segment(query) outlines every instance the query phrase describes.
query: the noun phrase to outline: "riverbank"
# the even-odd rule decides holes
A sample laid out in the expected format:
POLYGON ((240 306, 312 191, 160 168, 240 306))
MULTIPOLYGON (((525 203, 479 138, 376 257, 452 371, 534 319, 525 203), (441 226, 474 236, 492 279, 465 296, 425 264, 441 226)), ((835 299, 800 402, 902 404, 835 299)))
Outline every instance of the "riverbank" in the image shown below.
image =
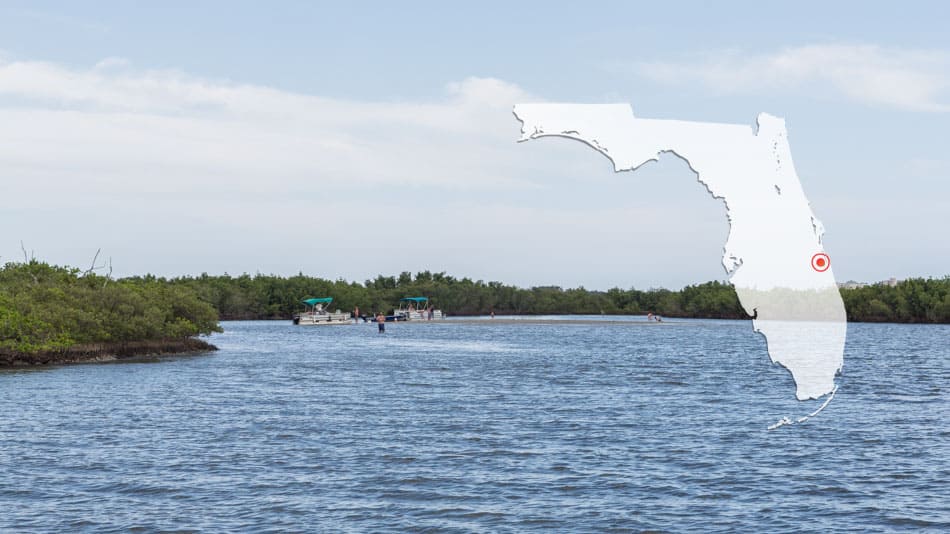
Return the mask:
POLYGON ((216 346, 197 338, 147 341, 136 341, 117 343, 93 343, 77 345, 61 350, 24 353, 0 348, 0 367, 17 367, 112 361, 143 356, 155 356, 179 354, 199 354, 218 350, 216 346))

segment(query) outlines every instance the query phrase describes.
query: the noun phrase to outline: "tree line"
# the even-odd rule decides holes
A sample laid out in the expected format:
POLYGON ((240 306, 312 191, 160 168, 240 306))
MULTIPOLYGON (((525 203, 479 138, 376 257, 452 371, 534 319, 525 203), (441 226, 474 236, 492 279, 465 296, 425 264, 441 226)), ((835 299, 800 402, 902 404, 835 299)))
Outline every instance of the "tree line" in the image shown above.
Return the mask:
MULTIPOLYGON (((389 276, 380 275, 362 283, 326 279, 300 274, 288 277, 269 275, 207 275, 165 278, 149 275, 115 279, 92 272, 30 260, 22 263, 8 263, 0 269, 0 350, 31 352, 57 350, 83 344, 178 339, 219 331, 218 320, 247 319, 289 319, 307 297, 334 297, 332 308, 350 311, 358 306, 362 314, 390 311, 402 296, 424 296, 449 315, 516 314, 656 314, 669 317, 730 319, 748 319, 731 285, 716 281, 688 286, 680 290, 617 288, 604 291, 548 286, 525 288, 426 271, 389 276)), ((950 323, 950 276, 939 279, 911 279, 892 285, 882 284, 840 290, 849 321, 927 323, 950 323)))
POLYGON ((841 293, 849 320, 865 322, 936 323, 950 323, 950 275, 941 279, 914 278, 905 280, 892 285, 880 283, 852 289, 841 289, 841 293))
MULTIPOLYGON (((451 315, 483 315, 489 313, 523 315, 550 314, 645 314, 649 312, 669 317, 691 318, 748 319, 731 284, 715 281, 688 286, 679 290, 618 288, 602 291, 552 286, 522 288, 493 281, 487 282, 424 271, 415 274, 404 272, 397 276, 379 276, 361 283, 326 279, 300 274, 288 277, 269 275, 212 276, 207 274, 174 278, 167 280, 151 276, 129 279, 142 283, 164 283, 189 289, 214 307, 223 319, 286 319, 301 308, 301 299, 312 297, 334 297, 332 307, 349 312, 358 306, 362 313, 389 312, 403 296, 426 296, 438 308, 451 315)), ((877 322, 950 323, 950 276, 940 279, 909 279, 892 286, 882 283, 855 289, 840 289, 849 321, 877 322)))

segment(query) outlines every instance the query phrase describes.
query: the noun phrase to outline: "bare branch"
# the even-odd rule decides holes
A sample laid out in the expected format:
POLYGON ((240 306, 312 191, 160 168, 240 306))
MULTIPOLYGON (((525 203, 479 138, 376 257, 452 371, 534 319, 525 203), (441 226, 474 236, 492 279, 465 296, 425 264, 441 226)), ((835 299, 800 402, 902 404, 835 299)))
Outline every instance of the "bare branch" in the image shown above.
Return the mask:
POLYGON ((108 262, 108 273, 106 274, 105 279, 103 283, 103 289, 104 289, 110 280, 113 272, 112 259, 110 255, 108 262))
MULTIPOLYGON (((20 243, 21 245, 21 249, 24 255, 24 264, 27 265, 31 262, 31 256, 27 254, 25 246, 22 239, 20 243)), ((35 273, 30 270, 30 275, 33 281, 34 285, 38 284, 39 282, 38 278, 35 273)))
MULTIPOLYGON (((81 276, 85 276, 94 273, 94 272, 107 266, 105 263, 101 265, 96 265, 96 262, 100 253, 101 253, 101 248, 99 248, 96 253, 92 261, 90 268, 83 272, 81 276)), ((110 271, 111 273, 111 266, 110 271)))
POLYGON ((88 274, 96 270, 96 264, 95 266, 98 257, 101 251, 100 247, 96 252, 93 259, 90 267, 86 272, 85 274, 88 274))

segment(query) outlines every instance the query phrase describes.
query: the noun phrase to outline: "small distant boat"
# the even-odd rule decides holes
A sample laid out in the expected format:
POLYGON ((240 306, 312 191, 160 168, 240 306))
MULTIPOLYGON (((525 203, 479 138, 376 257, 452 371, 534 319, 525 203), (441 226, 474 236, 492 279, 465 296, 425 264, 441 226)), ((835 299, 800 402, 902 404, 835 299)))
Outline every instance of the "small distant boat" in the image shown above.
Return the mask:
MULTIPOLYGON (((415 321, 438 320, 444 319, 444 315, 442 311, 430 306, 428 297, 408 297, 400 299, 400 307, 394 311, 393 318, 394 321, 407 321, 411 320, 415 321)), ((388 316, 386 320, 390 320, 388 316)))
POLYGON ((307 299, 301 302, 306 306, 306 311, 293 315, 293 325, 335 325, 352 324, 351 318, 349 313, 342 312, 338 309, 334 312, 329 312, 328 307, 334 300, 330 297, 323 298, 313 298, 307 299))

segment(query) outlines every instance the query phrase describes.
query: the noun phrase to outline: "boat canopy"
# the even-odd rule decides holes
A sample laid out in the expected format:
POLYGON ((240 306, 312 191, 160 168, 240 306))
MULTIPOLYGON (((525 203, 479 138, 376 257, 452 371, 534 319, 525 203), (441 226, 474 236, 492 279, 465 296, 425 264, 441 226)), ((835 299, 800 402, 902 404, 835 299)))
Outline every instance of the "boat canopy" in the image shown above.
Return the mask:
POLYGON ((421 302, 425 302, 429 300, 427 297, 406 297, 399 300, 404 301, 421 302))
POLYGON ((328 297, 324 298, 312 298, 301 301, 305 304, 310 306, 314 306, 317 304, 328 304, 333 301, 333 297, 328 297))

